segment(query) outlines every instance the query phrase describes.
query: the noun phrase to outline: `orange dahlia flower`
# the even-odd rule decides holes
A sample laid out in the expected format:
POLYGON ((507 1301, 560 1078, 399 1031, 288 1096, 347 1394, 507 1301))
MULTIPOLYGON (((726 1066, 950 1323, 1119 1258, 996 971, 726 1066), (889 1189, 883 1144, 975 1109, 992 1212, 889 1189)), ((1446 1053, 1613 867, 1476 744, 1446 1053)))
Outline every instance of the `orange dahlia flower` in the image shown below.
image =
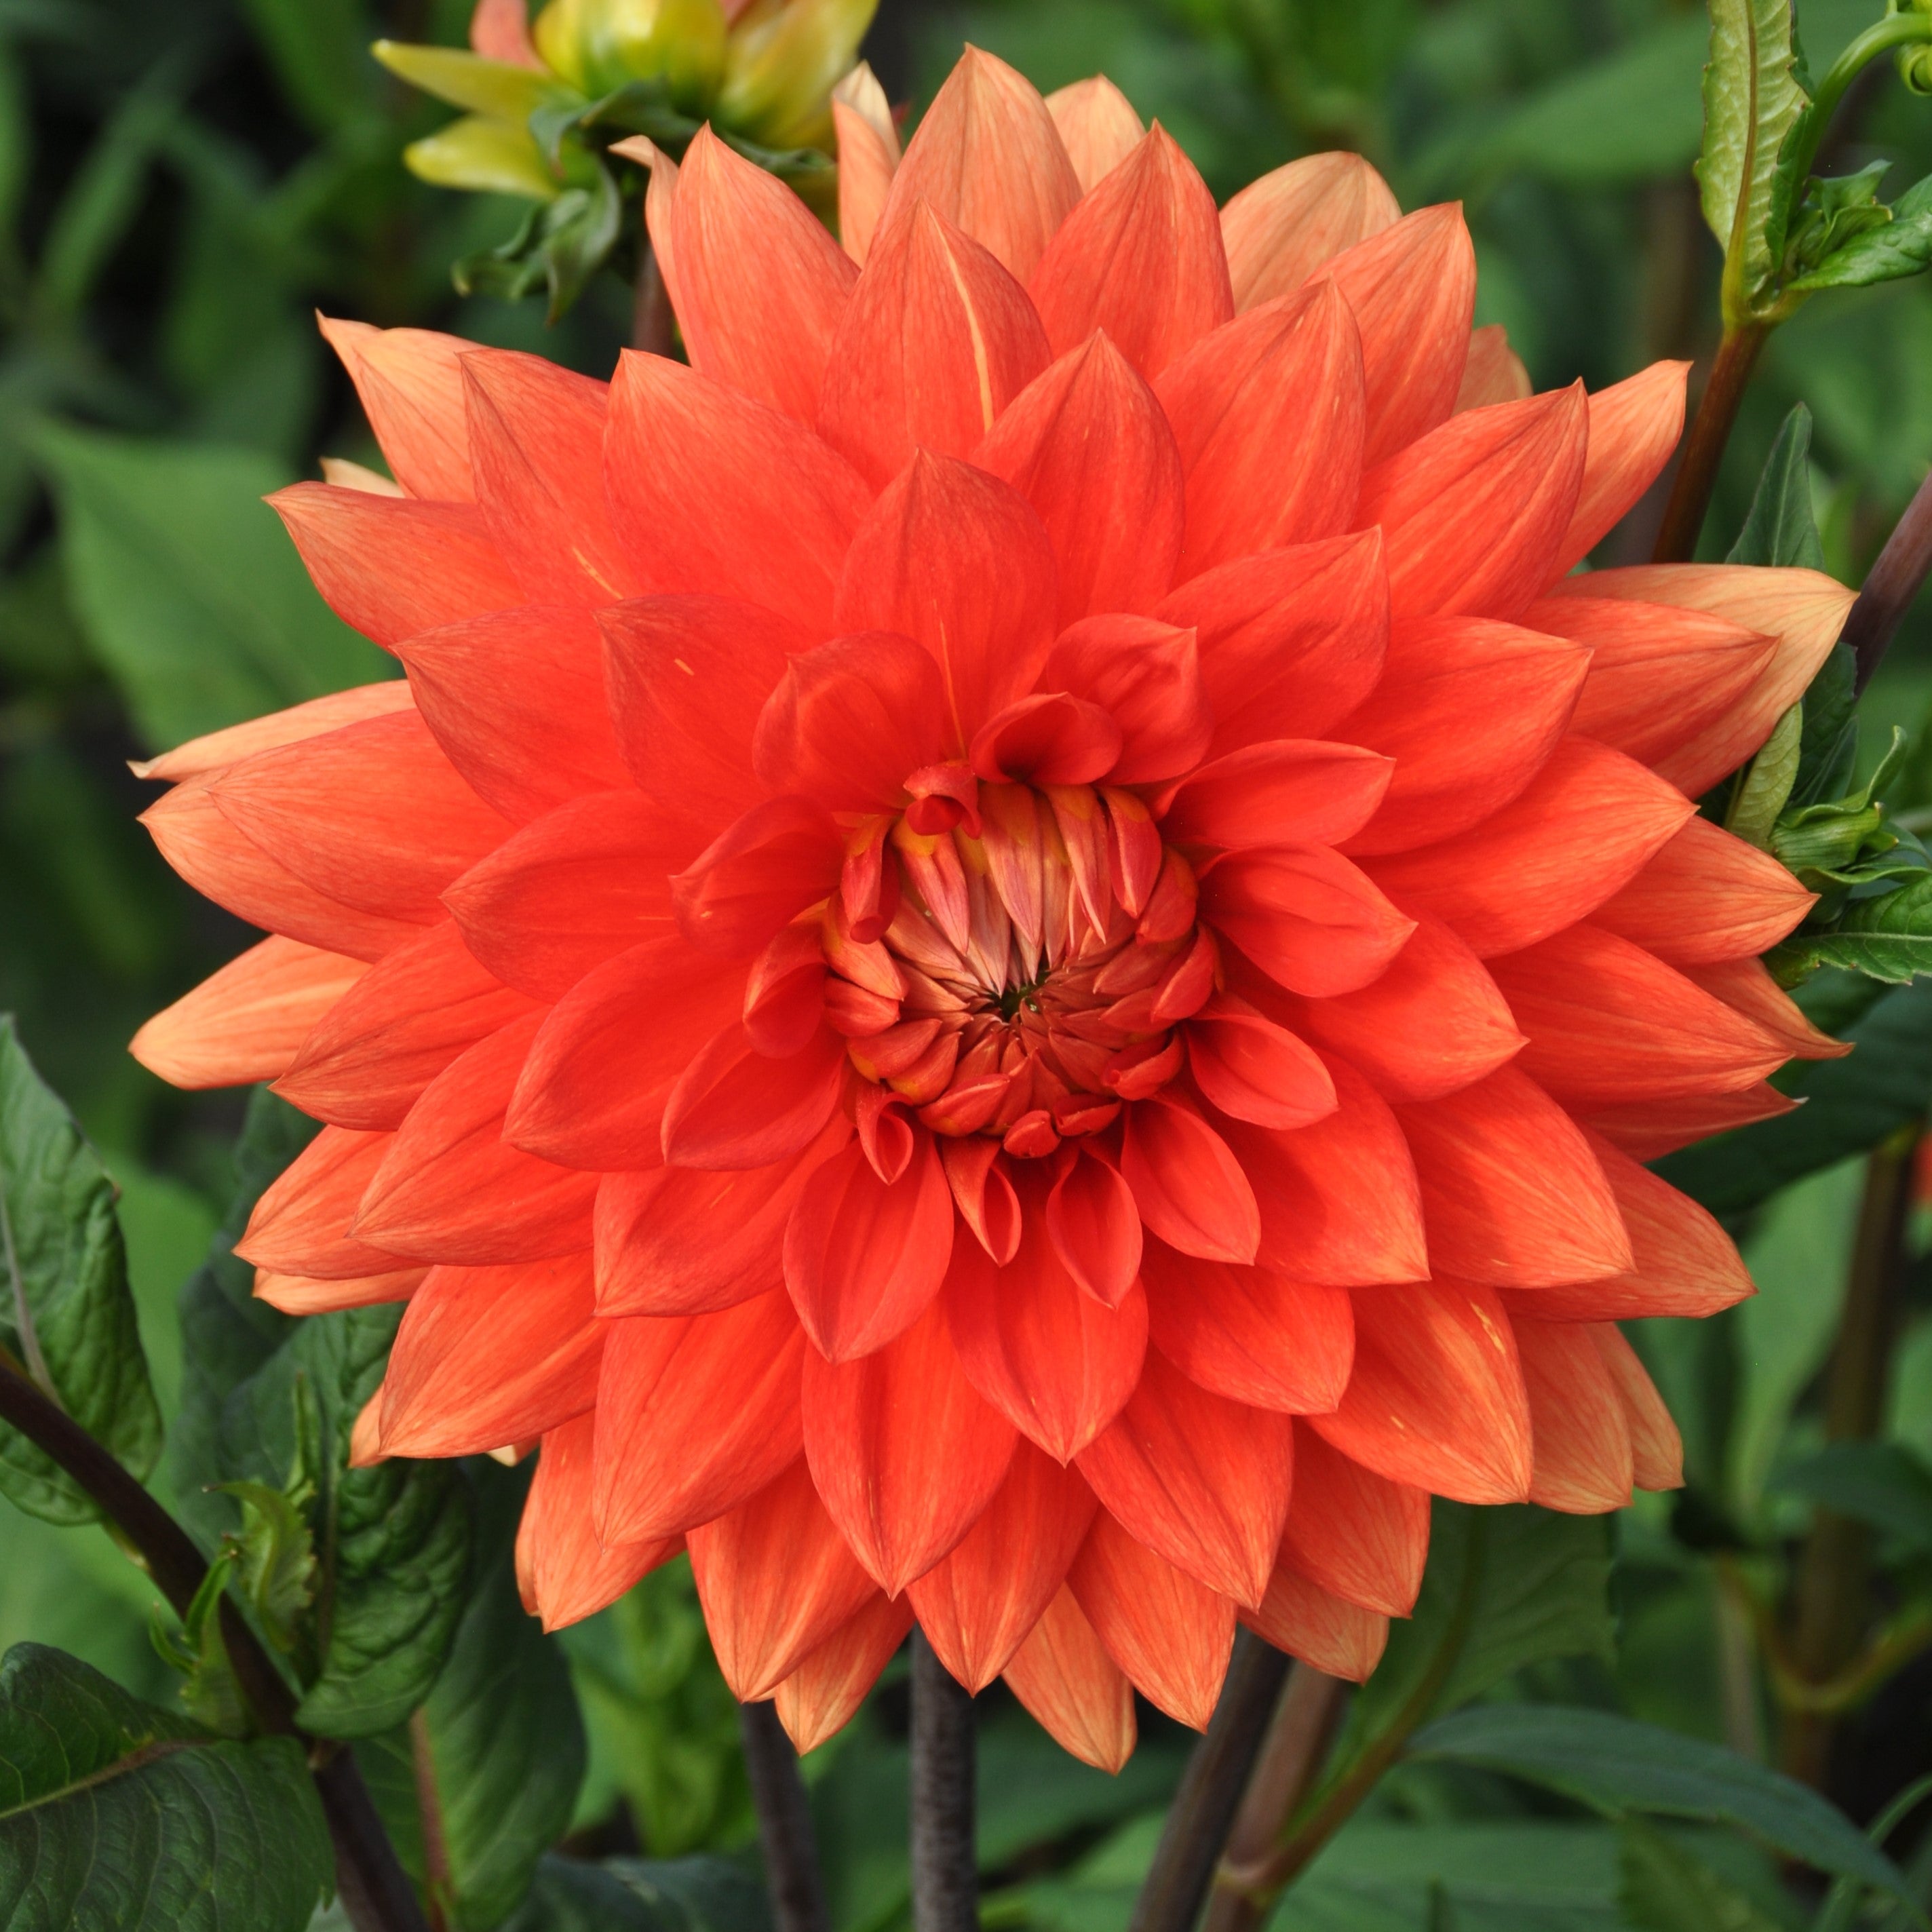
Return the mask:
POLYGON ((186 1084, 264 1079, 326 1126, 263 1200, 241 1248, 283 1310, 408 1301, 364 1451, 436 1456, 540 1442, 520 1547, 528 1599, 553 1625, 590 1612, 686 1547, 724 1676, 810 1744, 842 1723, 914 1618, 964 1684, 1000 1675, 1070 1750, 1112 1766, 1132 1747, 1132 1687, 1191 1725, 1208 1718, 1238 1621, 1329 1672, 1362 1678, 1418 1588, 1431 1496, 1600 1512, 1679 1478, 1676 1432, 1616 1321, 1712 1312, 1750 1292, 1730 1240, 1642 1160, 1788 1105, 1764 1081, 1787 1057, 1832 1052, 1756 962, 1809 903, 1784 868, 1695 814, 1690 800, 1754 752, 1836 637, 1848 593, 1809 572, 1685 566, 1570 573, 1655 476, 1680 431, 1684 368, 1534 396, 1498 337, 1471 330, 1474 264, 1456 208, 1400 214, 1373 171, 1347 154, 1295 161, 1217 208, 1178 147, 1097 80, 1045 101, 1010 68, 969 52, 905 150, 846 106, 842 247, 781 187, 707 136, 655 174, 649 215, 692 364, 626 354, 610 385, 436 335, 330 325, 395 472, 396 493, 304 483, 275 500, 325 598, 409 674, 207 738, 155 761, 152 833, 185 878, 272 936, 143 1030, 140 1056, 186 1084))

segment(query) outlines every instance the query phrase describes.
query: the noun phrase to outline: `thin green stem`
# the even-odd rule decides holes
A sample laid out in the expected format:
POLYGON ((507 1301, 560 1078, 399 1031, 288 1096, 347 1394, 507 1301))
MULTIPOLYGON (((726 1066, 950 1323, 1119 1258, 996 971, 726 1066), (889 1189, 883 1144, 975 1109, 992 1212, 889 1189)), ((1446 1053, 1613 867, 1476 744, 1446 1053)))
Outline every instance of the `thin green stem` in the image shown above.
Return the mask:
POLYGON ((1890 51, 1912 44, 1932 41, 1932 16, 1913 10, 1890 14, 1856 37, 1841 52, 1817 85, 1793 160, 1795 178, 1801 182, 1810 172, 1822 137, 1847 88, 1870 62, 1890 51))
POLYGON ((1769 331, 1764 325, 1750 324, 1726 329, 1691 424, 1653 553, 1653 562, 1686 562, 1693 558, 1713 492, 1722 458, 1756 359, 1769 331))

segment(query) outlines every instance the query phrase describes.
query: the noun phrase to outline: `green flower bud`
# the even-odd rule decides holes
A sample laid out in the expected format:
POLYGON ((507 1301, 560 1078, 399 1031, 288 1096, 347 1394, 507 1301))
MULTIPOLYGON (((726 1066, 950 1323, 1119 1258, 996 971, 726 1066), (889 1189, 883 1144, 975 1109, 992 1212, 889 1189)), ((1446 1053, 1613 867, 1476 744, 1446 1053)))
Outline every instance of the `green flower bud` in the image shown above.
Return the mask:
POLYGON ((854 66, 860 44, 872 19, 878 0, 754 0, 735 20, 730 32, 724 81, 712 114, 716 124, 746 138, 774 148, 815 147, 830 152, 833 144, 829 97, 832 88, 854 66))
POLYGON ((377 59, 406 82, 440 100, 472 112, 521 124, 533 110, 557 97, 560 92, 556 80, 534 69, 480 57, 467 51, 437 46, 398 43, 386 40, 376 42, 372 50, 377 59))
POLYGON ((532 29, 538 53, 550 66, 587 95, 601 97, 634 81, 662 80, 674 106, 698 117, 709 108, 725 68, 727 28, 720 0, 550 0, 532 29))
POLYGON ((562 186, 549 170, 534 139, 524 125, 487 116, 471 114, 405 148, 404 159, 412 172, 433 184, 466 190, 505 194, 547 202, 554 199, 562 186))

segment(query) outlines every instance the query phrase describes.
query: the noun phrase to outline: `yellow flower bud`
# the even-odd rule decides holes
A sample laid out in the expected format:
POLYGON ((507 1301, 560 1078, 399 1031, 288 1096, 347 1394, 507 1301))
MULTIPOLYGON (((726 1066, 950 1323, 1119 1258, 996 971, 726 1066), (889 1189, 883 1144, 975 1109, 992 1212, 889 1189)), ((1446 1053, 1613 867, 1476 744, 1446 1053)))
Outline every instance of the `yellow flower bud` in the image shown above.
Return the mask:
POLYGON ((385 40, 375 42, 372 51, 380 62, 408 83, 455 106, 507 122, 518 123, 560 92, 555 80, 532 68, 482 58, 466 51, 438 46, 398 43, 385 40))
POLYGON ((471 114, 405 148, 404 159, 413 173, 435 185, 475 191, 500 193, 544 201, 554 200, 562 186, 548 169, 534 139, 524 125, 488 116, 471 114))
POLYGON ((854 65, 858 46, 873 16, 878 0, 754 0, 733 22, 723 82, 712 114, 718 124, 772 148, 832 147, 830 91, 854 65))
POLYGON ((542 58, 583 92, 597 98, 634 81, 662 80, 674 106, 698 116, 708 109, 724 68, 727 29, 720 0, 553 0, 536 20, 532 36, 542 58))

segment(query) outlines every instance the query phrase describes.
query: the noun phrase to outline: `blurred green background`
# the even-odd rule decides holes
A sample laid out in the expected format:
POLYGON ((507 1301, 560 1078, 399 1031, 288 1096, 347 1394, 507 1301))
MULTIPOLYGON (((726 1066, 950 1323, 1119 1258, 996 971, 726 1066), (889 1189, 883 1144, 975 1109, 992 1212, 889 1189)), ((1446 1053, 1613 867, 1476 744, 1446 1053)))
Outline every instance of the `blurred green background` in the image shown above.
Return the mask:
MULTIPOLYGON (((552 331, 541 306, 457 299, 448 265, 511 232, 518 206, 426 188, 400 167, 400 148, 446 118, 367 56, 372 38, 460 41, 469 7, 452 0, 0 0, 0 1004, 104 1151, 121 1184, 137 1292, 165 1402, 179 1373, 172 1299, 220 1218, 240 1098, 174 1094, 125 1054, 138 1023, 246 944, 250 936, 176 882, 134 821, 147 795, 125 763, 203 730, 381 673, 384 659, 325 611, 260 496, 333 456, 374 458, 353 394, 314 331, 314 311, 442 328, 606 374, 629 326, 629 291, 607 280, 552 331)), ((1700 222, 1689 169, 1698 144, 1704 12, 1666 0, 886 0, 868 50, 895 100, 925 100, 968 38, 1011 60, 1045 89, 1103 70, 1187 148, 1220 196, 1298 152, 1347 145, 1370 156, 1407 206, 1460 198, 1480 260, 1478 322, 1504 323, 1539 386, 1613 382, 1655 358, 1706 356, 1714 344, 1718 250, 1700 222)), ((1817 1439, 1816 1389, 1842 1293, 1861 1168, 1855 1160, 1798 1182, 1742 1226, 1762 1296, 1693 1340, 1663 1338, 1652 1350, 1687 1427, 1700 1515, 1647 1499, 1618 1525, 1617 1661, 1576 1665, 1562 1693, 1752 1748, 1769 1708, 1721 1567, 1741 1550, 1772 1581, 1809 1513, 1778 1474, 1817 1439)), ((1814 495, 1830 568, 1855 584, 1932 460, 1932 282, 1924 279, 1815 302, 1774 339, 1731 448, 1707 541, 1723 554, 1784 412, 1801 398, 1815 414, 1814 495)), ((669 1584, 592 1625, 572 1646, 600 1754, 587 1822, 628 1782, 634 1823, 658 1807, 679 1844, 742 1833, 742 1799, 729 1784, 731 1714, 692 1675, 692 1613, 669 1584)), ((141 1629, 151 1592, 100 1533, 50 1531, 10 1514, 0 1520, 0 1648, 26 1635, 64 1643, 135 1685, 160 1682, 141 1629)), ((1912 1664, 1852 1724, 1834 1790, 1861 1815, 1932 1762, 1932 1671, 1912 1664)), ((1888 194, 1932 170, 1932 104, 1910 98, 1882 62, 1858 86, 1826 158, 1829 172, 1892 158, 1888 194)), ((1890 1431, 1932 1457, 1932 1283, 1918 1280, 1893 1368, 1890 1431)), ((1921 606, 1866 705, 1868 740, 1894 719, 1916 727, 1932 690, 1932 621, 1921 606)), ((1815 62, 1871 20, 1876 0, 1810 0, 1801 22, 1815 62)), ((1890 1609, 1927 1600, 1929 1538, 1885 1572, 1890 1609)), ((1415 1816, 1454 1804, 1419 1773, 1388 1802, 1415 1816)), ((1119 1810, 1156 1800, 1172 1750, 1151 1753, 1119 1810)), ((1647 553, 1650 502, 1598 560, 1636 561, 1647 553)), ((896 1758, 851 1784, 855 1811, 898 1770, 896 1758)))

